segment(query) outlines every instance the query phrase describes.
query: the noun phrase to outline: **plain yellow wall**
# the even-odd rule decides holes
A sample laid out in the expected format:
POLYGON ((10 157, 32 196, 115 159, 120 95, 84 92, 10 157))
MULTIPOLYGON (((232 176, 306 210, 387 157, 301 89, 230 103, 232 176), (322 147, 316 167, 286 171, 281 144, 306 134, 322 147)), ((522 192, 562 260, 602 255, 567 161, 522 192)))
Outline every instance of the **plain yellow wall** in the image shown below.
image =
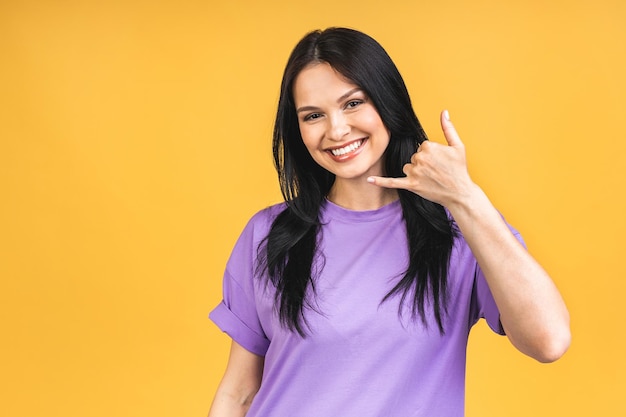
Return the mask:
POLYGON ((479 325, 470 338, 467 390, 467 416, 626 416, 626 378, 624 327, 626 175, 626 3, 620 0, 420 1, 401 0, 345 2, 243 1, 1 1, 0 5, 0 416, 204 416, 225 364, 229 340, 205 317, 221 297, 221 273, 233 244, 250 214, 280 199, 271 160, 270 137, 282 68, 293 45, 307 30, 335 25, 351 26, 371 34, 385 46, 405 77, 418 114, 432 140, 440 140, 438 112, 448 107, 468 150, 470 170, 508 220, 522 232, 532 253, 543 263, 563 292, 572 314, 573 343, 567 355, 554 365, 540 365, 516 352, 506 341, 479 325))

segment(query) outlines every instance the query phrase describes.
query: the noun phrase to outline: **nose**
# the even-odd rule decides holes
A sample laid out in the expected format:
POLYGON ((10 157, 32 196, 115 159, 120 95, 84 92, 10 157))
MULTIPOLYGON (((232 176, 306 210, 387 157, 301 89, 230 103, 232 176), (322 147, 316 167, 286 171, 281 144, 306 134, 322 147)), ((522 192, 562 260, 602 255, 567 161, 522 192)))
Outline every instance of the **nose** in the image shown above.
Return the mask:
POLYGON ((339 114, 335 114, 329 117, 329 121, 326 134, 328 139, 335 141, 342 141, 350 132, 351 128, 346 116, 340 112, 339 114))

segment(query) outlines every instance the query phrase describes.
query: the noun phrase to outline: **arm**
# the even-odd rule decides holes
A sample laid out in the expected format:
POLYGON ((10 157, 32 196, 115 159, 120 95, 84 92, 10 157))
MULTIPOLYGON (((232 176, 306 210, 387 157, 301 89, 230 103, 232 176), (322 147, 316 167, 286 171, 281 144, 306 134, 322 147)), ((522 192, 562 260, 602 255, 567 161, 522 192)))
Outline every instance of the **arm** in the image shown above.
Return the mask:
POLYGON ((441 124, 449 146, 425 141, 413 156, 410 164, 405 164, 404 171, 407 176, 403 178, 392 178, 370 177, 369 182, 383 187, 407 189, 446 207, 454 218, 483 271, 500 312, 502 324, 511 342, 517 349, 541 362, 551 362, 561 357, 569 347, 570 339, 569 314, 560 293, 546 272, 515 238, 485 194, 471 179, 467 171, 464 146, 448 116, 445 110, 441 117, 441 124))
POLYGON ((457 223, 484 273, 488 284, 500 311, 501 322, 509 339, 517 349, 541 362, 553 362, 564 354, 570 344, 569 315, 565 305, 556 287, 547 273, 517 240, 509 230, 499 214, 479 187, 475 186, 474 190, 461 200, 447 206, 457 223))
POLYGON ((226 370, 217 390, 211 407, 209 413, 208 417, 241 417, 245 416, 255 395, 260 387, 263 369, 264 358, 250 352, 234 341, 233 340, 226 370))

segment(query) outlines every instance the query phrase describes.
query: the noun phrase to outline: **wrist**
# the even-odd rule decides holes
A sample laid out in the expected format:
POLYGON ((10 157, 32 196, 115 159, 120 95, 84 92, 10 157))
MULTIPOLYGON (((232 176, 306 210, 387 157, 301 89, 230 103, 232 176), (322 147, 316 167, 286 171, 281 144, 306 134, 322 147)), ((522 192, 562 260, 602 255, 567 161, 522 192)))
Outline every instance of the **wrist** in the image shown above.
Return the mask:
POLYGON ((484 208, 492 207, 488 198, 482 189, 476 183, 472 183, 466 188, 465 192, 458 193, 452 201, 446 207, 457 222, 460 218, 474 215, 479 212, 484 208))

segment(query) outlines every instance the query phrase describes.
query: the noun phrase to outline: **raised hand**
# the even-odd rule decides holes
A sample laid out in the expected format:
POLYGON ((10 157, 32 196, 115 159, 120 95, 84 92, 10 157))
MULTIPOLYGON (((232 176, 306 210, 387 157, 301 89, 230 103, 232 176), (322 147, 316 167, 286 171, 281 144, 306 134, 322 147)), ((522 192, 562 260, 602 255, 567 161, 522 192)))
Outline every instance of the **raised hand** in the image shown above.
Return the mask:
POLYGON ((368 182, 381 187, 409 190, 429 200, 443 205, 447 207, 460 202, 469 197, 475 187, 467 171, 465 148, 449 117, 448 110, 441 112, 440 121, 448 146, 428 141, 424 141, 418 148, 417 152, 411 157, 411 162, 404 165, 403 170, 406 176, 401 178, 380 177, 374 176, 368 178, 368 182))
POLYGON ((558 290, 547 273, 518 241, 483 191, 470 178, 466 167, 465 149, 446 111, 441 113, 441 124, 448 146, 427 141, 422 144, 403 169, 406 177, 400 178, 368 177, 369 182, 382 187, 409 190, 427 199, 443 205, 449 210, 482 270, 500 312, 500 319, 508 337, 517 349, 542 362, 552 362, 564 354, 570 344, 569 314, 558 290))

